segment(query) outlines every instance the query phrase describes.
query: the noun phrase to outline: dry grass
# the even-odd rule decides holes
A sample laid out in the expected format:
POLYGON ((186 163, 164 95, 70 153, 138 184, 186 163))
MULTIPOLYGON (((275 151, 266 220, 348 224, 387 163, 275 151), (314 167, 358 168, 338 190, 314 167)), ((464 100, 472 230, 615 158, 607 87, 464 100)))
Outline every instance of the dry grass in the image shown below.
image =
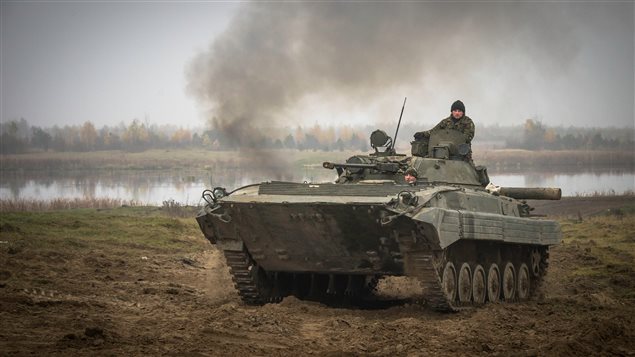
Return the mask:
POLYGON ((562 229, 564 237, 563 244, 569 247, 569 250, 576 253, 575 259, 582 263, 567 272, 573 280, 588 283, 589 289, 604 292, 610 292, 615 295, 635 302, 635 271, 634 267, 635 259, 635 211, 630 207, 611 209, 604 214, 580 220, 561 220, 562 229), (588 281, 588 277, 595 277, 594 281, 588 281))
POLYGON ((323 152, 319 151, 275 150, 214 151, 182 149, 184 150, 152 150, 136 153, 132 153, 120 151, 104 151, 80 153, 76 152, 47 152, 7 155, 0 155, 0 169, 5 170, 106 170, 119 169, 142 170, 157 170, 190 168, 207 169, 235 169, 247 167, 264 168, 272 168, 300 166, 309 163, 320 163, 326 160, 343 160, 355 154, 354 152, 323 152))
MULTIPOLYGON (((331 152, 315 151, 302 151, 285 149, 277 150, 213 151, 180 149, 182 150, 152 150, 136 153, 117 151, 104 151, 80 153, 76 152, 65 153, 47 152, 0 156, 0 167, 4 170, 80 170, 84 169, 97 170, 111 169, 156 170, 191 168, 214 169, 226 169, 250 167, 263 168, 297 167, 309 164, 319 164, 323 161, 342 161, 349 157, 361 153, 352 151, 335 151, 331 152)), ((553 168, 564 169, 599 168, 603 167, 635 169, 635 153, 627 151, 539 151, 517 150, 484 150, 474 152, 474 159, 477 164, 485 165, 493 169, 553 168)))
POLYGON ((635 168, 635 153, 627 151, 603 151, 595 150, 583 151, 579 150, 547 151, 511 150, 484 150, 486 151, 474 152, 474 162, 493 168, 522 169, 527 167, 540 168, 577 169, 586 169, 603 167, 633 169, 635 168))
POLYGON ((199 209, 200 211, 200 207, 194 206, 190 206, 182 204, 178 202, 173 199, 168 199, 170 200, 163 201, 160 210, 165 214, 172 217, 179 217, 183 218, 188 217, 194 217, 199 209))
POLYGON ((613 197, 624 196, 628 197, 635 198, 635 191, 631 190, 628 190, 624 192, 620 193, 619 193, 612 189, 608 189, 610 190, 602 191, 596 191, 580 194, 582 193, 576 193, 574 197, 613 197))
POLYGON ((163 252, 176 253, 198 251, 208 248, 209 243, 205 241, 195 220, 190 217, 184 218, 168 217, 157 207, 119 207, 121 208, 91 209, 66 209, 42 212, 5 212, 0 215, 0 241, 10 242, 5 244, 24 254, 18 256, 21 260, 30 258, 37 262, 42 260, 46 266, 46 260, 37 255, 28 255, 35 249, 42 251, 52 251, 63 255, 75 252, 87 254, 83 249, 90 248, 89 251, 112 252, 120 259, 131 252, 137 260, 140 255, 163 252))
POLYGON ((72 199, 56 198, 58 199, 46 200, 20 199, 0 199, 0 212, 21 212, 42 211, 65 210, 69 209, 88 208, 99 209, 112 208, 116 208, 124 206, 141 206, 141 203, 133 200, 128 200, 104 198, 94 199, 78 198, 72 199))
POLYGON ((107 198, 91 199, 72 199, 56 198, 58 199, 46 200, 24 199, 0 199, 0 212, 32 212, 59 211, 77 209, 107 209, 125 207, 144 207, 157 209, 161 214, 173 217, 194 217, 200 207, 186 205, 178 202, 172 199, 164 201, 160 207, 156 207, 133 200, 111 199, 107 198))

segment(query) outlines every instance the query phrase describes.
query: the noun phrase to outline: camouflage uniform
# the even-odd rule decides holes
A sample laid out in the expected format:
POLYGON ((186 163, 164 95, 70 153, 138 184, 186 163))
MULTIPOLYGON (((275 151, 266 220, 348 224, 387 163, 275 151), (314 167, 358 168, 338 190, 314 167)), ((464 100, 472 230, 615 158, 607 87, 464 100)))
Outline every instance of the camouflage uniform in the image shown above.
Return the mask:
POLYGON ((469 117, 465 115, 459 119, 455 121, 452 116, 450 116, 442 120, 431 130, 444 129, 454 129, 459 131, 463 133, 466 137, 468 145, 470 144, 475 134, 475 127, 473 121, 469 117))
MULTIPOLYGON (((419 132, 415 134, 415 139, 420 141, 420 138, 429 138, 431 131, 442 129, 454 129, 459 131, 463 133, 466 137, 467 143, 470 144, 475 134, 475 127, 473 121, 468 116, 464 116, 457 120, 455 120, 451 115, 446 118, 441 120, 434 128, 428 131, 419 132)), ((472 150, 470 149, 469 153, 465 157, 465 161, 470 162, 474 166, 472 158, 472 150)))

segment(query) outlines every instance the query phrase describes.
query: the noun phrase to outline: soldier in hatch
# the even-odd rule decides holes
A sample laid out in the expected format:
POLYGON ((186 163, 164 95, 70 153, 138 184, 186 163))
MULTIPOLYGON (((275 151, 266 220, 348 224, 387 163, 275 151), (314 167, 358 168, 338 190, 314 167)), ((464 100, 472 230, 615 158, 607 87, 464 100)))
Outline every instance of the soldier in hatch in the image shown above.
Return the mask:
MULTIPOLYGON (((475 133, 475 127, 473 121, 469 117, 465 115, 465 106, 463 102, 458 100, 451 105, 451 116, 441 120, 432 130, 419 132, 414 135, 415 140, 420 140, 429 138, 430 132, 439 129, 454 129, 463 133, 466 137, 466 143, 470 145, 475 133)), ((465 160, 469 162, 474 166, 472 159, 472 152, 470 148, 470 152, 465 156, 465 160)))
POLYGON ((404 174, 404 179, 406 183, 412 185, 412 186, 416 185, 417 179, 417 175, 418 177, 417 171, 413 168, 411 167, 407 169, 404 174))

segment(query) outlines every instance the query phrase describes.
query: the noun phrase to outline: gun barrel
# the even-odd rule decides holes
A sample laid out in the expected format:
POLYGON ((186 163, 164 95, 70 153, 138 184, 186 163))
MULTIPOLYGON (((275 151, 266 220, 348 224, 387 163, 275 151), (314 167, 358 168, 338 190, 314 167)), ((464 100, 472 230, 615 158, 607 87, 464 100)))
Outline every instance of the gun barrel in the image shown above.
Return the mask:
POLYGON ((532 188, 510 187, 501 187, 499 191, 501 195, 517 199, 524 199, 547 200, 561 200, 561 188, 532 188))
POLYGON ((337 168, 350 169, 369 169, 382 171, 386 172, 395 173, 399 171, 400 167, 399 163, 387 162, 383 162, 371 164, 357 163, 342 163, 344 164, 328 162, 323 162, 323 167, 329 169, 337 168))
POLYGON ((338 168, 336 167, 343 168, 362 168, 377 169, 377 164, 367 164, 347 163, 341 164, 337 163, 327 162, 323 162, 323 167, 329 169, 338 168))

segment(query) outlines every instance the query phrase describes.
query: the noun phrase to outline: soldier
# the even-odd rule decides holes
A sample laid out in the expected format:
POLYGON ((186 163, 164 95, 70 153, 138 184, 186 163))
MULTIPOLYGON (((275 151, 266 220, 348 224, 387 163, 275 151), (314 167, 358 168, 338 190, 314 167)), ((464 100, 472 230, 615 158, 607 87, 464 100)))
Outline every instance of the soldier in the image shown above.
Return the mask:
POLYGON ((411 167, 407 169, 404 174, 404 178, 405 182, 413 186, 416 185, 417 179, 417 175, 418 177, 417 171, 413 168, 411 167))
POLYGON ((475 131, 475 127, 473 121, 467 116, 465 116, 465 107, 463 101, 457 100, 452 104, 451 109, 451 115, 448 117, 440 121, 432 130, 441 129, 455 129, 461 131, 466 137, 468 145, 474 137, 475 131))
MULTIPOLYGON (((466 137, 466 143, 470 145, 475 133, 475 127, 473 121, 467 116, 465 116, 465 107, 462 101, 458 100, 451 105, 451 114, 448 118, 443 119, 430 131, 417 132, 414 136, 415 140, 421 140, 425 138, 429 138, 430 132, 439 129, 455 129, 463 133, 466 137)), ((470 162, 474 166, 472 159, 472 152, 470 148, 470 152, 465 157, 466 161, 470 162)))

